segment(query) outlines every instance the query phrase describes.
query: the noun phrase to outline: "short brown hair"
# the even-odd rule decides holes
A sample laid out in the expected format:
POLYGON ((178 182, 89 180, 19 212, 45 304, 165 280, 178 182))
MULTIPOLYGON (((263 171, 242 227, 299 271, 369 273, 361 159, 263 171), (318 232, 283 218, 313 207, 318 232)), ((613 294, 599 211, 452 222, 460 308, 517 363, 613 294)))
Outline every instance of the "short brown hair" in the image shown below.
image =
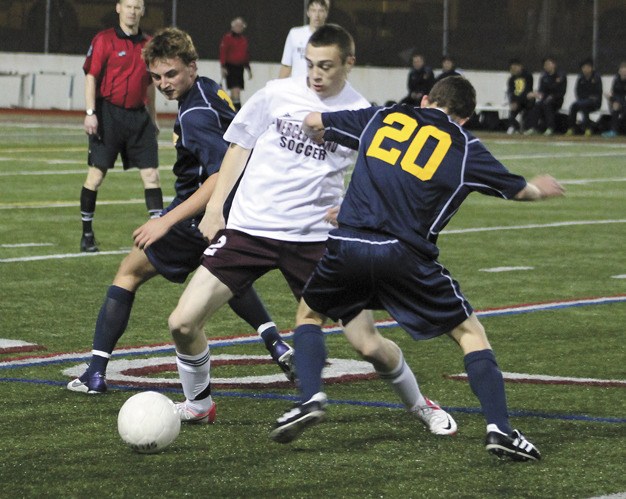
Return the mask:
POLYGON ((169 27, 161 30, 147 43, 143 50, 142 55, 145 62, 148 65, 158 60, 179 58, 187 65, 198 59, 197 51, 189 34, 179 28, 169 27))
POLYGON ((441 80, 434 85, 428 95, 429 102, 435 104, 439 107, 447 109, 449 115, 455 116, 459 118, 469 118, 474 112, 476 105, 476 93, 474 88, 470 82, 462 76, 450 76, 441 80))
POLYGON ((314 47, 325 47, 335 45, 339 48, 342 63, 345 63, 348 57, 355 55, 355 46, 354 41, 349 32, 337 24, 329 23, 323 25, 314 32, 309 39, 308 44, 314 47))

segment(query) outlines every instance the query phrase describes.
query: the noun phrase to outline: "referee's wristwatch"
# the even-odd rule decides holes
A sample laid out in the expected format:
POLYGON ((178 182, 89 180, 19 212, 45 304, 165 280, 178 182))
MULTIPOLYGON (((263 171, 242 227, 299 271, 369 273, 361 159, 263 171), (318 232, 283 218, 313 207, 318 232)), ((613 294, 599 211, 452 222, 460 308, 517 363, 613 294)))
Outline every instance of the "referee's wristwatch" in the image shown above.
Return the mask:
POLYGON ((87 116, 91 116, 95 114, 95 110, 93 109, 87 109, 85 112, 87 116))

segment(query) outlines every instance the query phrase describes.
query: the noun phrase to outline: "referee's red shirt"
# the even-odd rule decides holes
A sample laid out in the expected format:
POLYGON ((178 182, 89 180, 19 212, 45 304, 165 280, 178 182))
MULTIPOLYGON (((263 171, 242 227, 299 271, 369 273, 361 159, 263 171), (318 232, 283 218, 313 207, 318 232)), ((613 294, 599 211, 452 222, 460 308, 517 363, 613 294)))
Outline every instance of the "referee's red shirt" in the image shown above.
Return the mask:
POLYGON ((103 98, 116 106, 130 109, 143 107, 146 103, 147 95, 147 88, 151 83, 151 79, 141 55, 142 50, 149 38, 140 32, 136 35, 128 36, 118 26, 98 33, 94 38, 89 49, 83 68, 85 74, 91 74, 96 78, 98 87, 98 97, 103 98))

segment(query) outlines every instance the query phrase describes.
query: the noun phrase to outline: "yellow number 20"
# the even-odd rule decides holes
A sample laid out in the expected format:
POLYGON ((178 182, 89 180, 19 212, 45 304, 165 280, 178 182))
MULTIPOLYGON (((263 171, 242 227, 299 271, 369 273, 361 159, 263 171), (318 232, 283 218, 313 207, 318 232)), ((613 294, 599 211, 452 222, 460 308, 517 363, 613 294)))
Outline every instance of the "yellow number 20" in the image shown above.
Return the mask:
POLYGON ((441 164, 450 147, 452 142, 449 134, 431 125, 422 126, 412 140, 401 159, 402 151, 393 147, 386 149, 381 146, 385 138, 398 143, 408 142, 418 127, 418 122, 413 118, 401 113, 391 113, 384 118, 383 122, 389 125, 380 128, 376 133, 365 155, 373 157, 392 165, 396 165, 399 159, 401 168, 424 182, 430 180, 441 164), (416 161, 426 142, 431 137, 437 140, 437 144, 424 166, 419 165, 416 161), (401 128, 395 128, 393 124, 400 124, 401 128))

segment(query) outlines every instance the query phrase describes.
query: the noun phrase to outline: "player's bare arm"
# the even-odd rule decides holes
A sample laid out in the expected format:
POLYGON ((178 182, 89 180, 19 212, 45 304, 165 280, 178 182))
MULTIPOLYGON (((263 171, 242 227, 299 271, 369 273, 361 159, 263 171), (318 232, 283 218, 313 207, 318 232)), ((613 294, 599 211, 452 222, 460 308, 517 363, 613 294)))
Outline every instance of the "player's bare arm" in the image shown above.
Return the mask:
POLYGON ((539 175, 527 183, 526 187, 517 194, 514 199, 520 201, 535 201, 547 198, 564 196, 565 191, 564 187, 555 179, 549 175, 539 175))
POLYGON ((165 235, 176 223, 202 213, 211 197, 219 174, 215 173, 206 180, 195 193, 182 203, 161 217, 149 220, 133 232, 134 245, 141 249, 145 249, 165 235))
POLYGON ((225 227, 225 222, 223 214, 223 207, 226 199, 232 190, 243 171, 250 155, 252 151, 235 144, 230 144, 228 149, 221 164, 220 171, 213 194, 207 204, 205 214, 198 228, 210 242, 217 232, 225 227))
MULTIPOLYGON (((91 110, 95 110, 96 106, 96 94, 97 82, 95 76, 89 74, 85 74, 85 101, 86 109, 91 110)), ((98 117, 93 113, 85 115, 84 124, 85 132, 89 135, 97 134, 98 126, 98 117)))

